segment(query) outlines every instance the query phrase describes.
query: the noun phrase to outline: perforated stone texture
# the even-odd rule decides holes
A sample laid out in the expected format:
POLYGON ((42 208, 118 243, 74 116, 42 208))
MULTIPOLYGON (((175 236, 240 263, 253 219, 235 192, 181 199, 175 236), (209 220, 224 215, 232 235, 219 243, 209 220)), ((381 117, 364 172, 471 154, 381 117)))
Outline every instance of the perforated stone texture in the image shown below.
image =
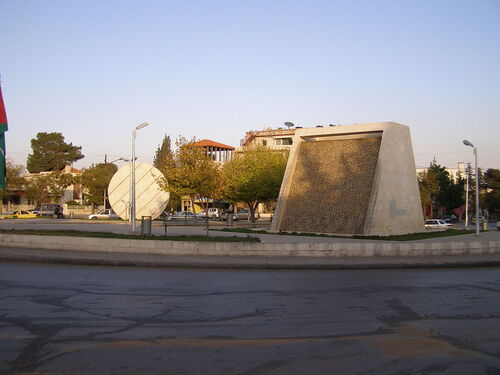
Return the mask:
POLYGON ((347 139, 307 142, 302 142, 299 147, 296 167, 294 171, 280 229, 286 231, 312 232, 319 233, 363 234, 381 142, 380 136, 371 138, 347 139))

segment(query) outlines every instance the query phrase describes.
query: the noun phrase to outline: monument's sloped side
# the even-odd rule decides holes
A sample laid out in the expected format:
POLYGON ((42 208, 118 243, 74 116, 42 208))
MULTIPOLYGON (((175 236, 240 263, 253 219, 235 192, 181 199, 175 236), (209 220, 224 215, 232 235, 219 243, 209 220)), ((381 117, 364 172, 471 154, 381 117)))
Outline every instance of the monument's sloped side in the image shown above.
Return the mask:
POLYGON ((376 179, 374 184, 373 207, 369 210, 371 216, 365 227, 365 235, 388 235, 421 232, 425 231, 424 226, 424 221, 413 152, 409 127, 397 124, 389 123, 383 133, 382 142, 377 166, 376 179))
POLYGON ((408 127, 393 123, 370 124, 323 128, 299 129, 295 134, 293 147, 291 151, 273 222, 272 229, 278 231, 343 234, 383 235, 411 233, 423 231, 423 217, 421 208, 409 131, 408 127))

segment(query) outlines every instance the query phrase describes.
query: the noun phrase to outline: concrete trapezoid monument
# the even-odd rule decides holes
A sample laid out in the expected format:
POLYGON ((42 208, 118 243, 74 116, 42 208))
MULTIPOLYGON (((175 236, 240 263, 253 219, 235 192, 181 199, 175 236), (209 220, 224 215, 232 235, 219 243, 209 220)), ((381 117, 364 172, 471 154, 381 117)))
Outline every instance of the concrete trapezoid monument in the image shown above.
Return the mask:
MULTIPOLYGON (((160 215, 168 204, 170 193, 161 188, 157 181, 164 176, 158 169, 153 166, 146 163, 135 163, 136 201, 136 219, 140 220, 144 216, 151 216, 153 220, 160 215)), ((125 220, 129 220, 130 214, 130 193, 131 183, 130 174, 131 168, 129 164, 119 169, 113 176, 110 182, 108 190, 110 204, 116 214, 121 218, 125 220)))
POLYGON ((391 235, 412 233, 424 231, 422 211, 409 128, 396 123, 387 122, 381 123, 320 128, 297 129, 294 138, 271 229, 277 231, 369 235, 391 235))

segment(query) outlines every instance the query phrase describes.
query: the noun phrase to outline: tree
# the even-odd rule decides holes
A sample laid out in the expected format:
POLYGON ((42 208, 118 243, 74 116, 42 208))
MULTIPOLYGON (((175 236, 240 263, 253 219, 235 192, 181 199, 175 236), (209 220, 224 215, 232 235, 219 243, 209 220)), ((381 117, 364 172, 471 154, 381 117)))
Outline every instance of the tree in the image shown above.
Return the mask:
POLYGON ((484 207, 487 208, 490 213, 494 213, 497 217, 499 216, 500 206, 500 169, 488 169, 484 175, 485 187, 486 192, 484 196, 484 207))
MULTIPOLYGON (((468 175, 469 183, 469 207, 472 207, 472 210, 468 210, 475 213, 476 204, 475 206, 476 194, 476 181, 475 170, 469 162, 466 168, 466 174, 468 175)), ((478 167, 479 187, 479 195, 480 205, 482 205, 481 202, 484 202, 484 193, 487 188, 487 184, 485 180, 485 175, 482 169, 478 167)))
POLYGON ((224 182, 224 197, 229 200, 235 202, 242 201, 247 204, 251 214, 251 220, 255 223, 255 212, 259 203, 268 202, 277 199, 280 189, 286 167, 288 156, 288 151, 278 151, 270 149, 264 146, 252 146, 244 148, 243 152, 235 155, 234 159, 226 163, 223 168, 224 182))
POLYGON ((36 173, 48 171, 54 171, 61 170, 65 166, 83 158, 85 156, 81 154, 81 146, 73 146, 72 143, 67 144, 64 140, 64 136, 60 133, 53 133, 39 132, 35 138, 31 140, 32 154, 28 155, 27 164, 27 168, 30 173, 36 173))
MULTIPOLYGON (((171 147, 171 140, 170 136, 165 135, 161 145, 157 149, 153 160, 153 164, 157 169, 161 171, 164 176, 171 172, 168 172, 174 168, 175 168, 175 157, 171 147)), ((172 209, 180 206, 181 200, 179 195, 170 190, 169 205, 172 209)))
POLYGON ((174 155, 171 148, 171 141, 170 136, 165 135, 161 145, 157 149, 153 160, 153 164, 156 168, 160 170, 160 171, 169 169, 175 166, 174 155))
POLYGON ((6 163, 7 171, 6 170, 7 182, 7 186, 6 186, 8 190, 22 189, 26 183, 26 179, 21 175, 25 172, 25 168, 21 165, 15 165, 12 161, 8 160, 6 163))
MULTIPOLYGON (((463 205, 465 201, 464 196, 464 180, 459 177, 456 183, 452 180, 448 172, 445 167, 439 165, 434 161, 433 161, 427 171, 428 177, 432 179, 437 183, 437 187, 434 186, 431 196, 435 203, 440 207, 444 208, 448 211, 451 211, 463 205)), ((423 195, 421 189, 421 197, 423 195)))
POLYGON ((116 165, 112 163, 100 163, 96 165, 93 165, 89 168, 83 170, 81 177, 81 182, 86 191, 86 199, 88 203, 99 205, 104 203, 104 195, 114 174, 116 173, 118 169, 116 165))
POLYGON ((27 198, 34 202, 35 206, 37 206, 41 203, 49 201, 49 195, 48 186, 47 175, 39 175, 37 176, 33 176, 28 179, 27 178, 26 194, 27 198))
MULTIPOLYGON (((439 184, 436 175, 433 171, 429 169, 419 173, 418 178, 418 182, 421 200, 424 217, 426 214, 426 207, 431 207, 434 200, 434 196, 438 193, 439 188, 439 184)), ((432 215, 432 208, 431 213, 432 215)))
MULTIPOLYGON (((2 202, 6 191, 23 189, 26 184, 26 180, 22 175, 24 172, 24 167, 21 165, 15 165, 12 161, 8 160, 6 162, 6 184, 5 189, 0 189, 0 202, 2 202)), ((0 205, 0 212, 1 214, 2 205, 0 205)))
POLYGON ((198 201, 206 212, 210 200, 216 199, 220 196, 221 190, 221 171, 219 165, 207 155, 202 147, 194 145, 195 139, 188 141, 184 137, 179 137, 176 141, 177 148, 174 158, 175 163, 165 166, 162 171, 165 177, 160 183, 164 189, 178 196, 190 196, 193 201, 198 201))
POLYGON ((51 196, 54 203, 58 198, 63 196, 66 188, 74 183, 74 177, 69 173, 64 173, 61 171, 54 171, 46 175, 46 182, 48 189, 49 195, 51 196))
POLYGON ((35 202, 35 205, 49 201, 55 203, 57 199, 63 196, 66 188, 75 182, 74 178, 71 174, 58 171, 50 173, 32 176, 26 179, 27 183, 26 188, 26 196, 31 200, 35 202))

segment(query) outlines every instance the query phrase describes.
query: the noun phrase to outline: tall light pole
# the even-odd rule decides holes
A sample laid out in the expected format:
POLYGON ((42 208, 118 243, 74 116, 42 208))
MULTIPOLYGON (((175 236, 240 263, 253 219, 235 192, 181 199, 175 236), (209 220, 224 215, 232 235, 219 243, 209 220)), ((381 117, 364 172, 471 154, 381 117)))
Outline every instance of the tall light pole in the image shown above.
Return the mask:
POLYGON ((469 191, 469 173, 467 173, 466 176, 466 198, 465 217, 465 230, 467 230, 468 226, 468 209, 469 201, 468 203, 469 191))
POLYGON ((475 165, 476 187, 476 235, 479 235, 480 230, 479 215, 479 179, 478 166, 477 149, 472 143, 467 140, 463 140, 464 145, 468 146, 473 148, 473 152, 475 157, 475 165))
POLYGON ((132 146, 131 169, 131 178, 130 201, 130 209, 131 229, 134 233, 136 229, 136 208, 135 175, 135 142, 137 130, 146 127, 150 123, 144 122, 135 127, 132 132, 132 146))

